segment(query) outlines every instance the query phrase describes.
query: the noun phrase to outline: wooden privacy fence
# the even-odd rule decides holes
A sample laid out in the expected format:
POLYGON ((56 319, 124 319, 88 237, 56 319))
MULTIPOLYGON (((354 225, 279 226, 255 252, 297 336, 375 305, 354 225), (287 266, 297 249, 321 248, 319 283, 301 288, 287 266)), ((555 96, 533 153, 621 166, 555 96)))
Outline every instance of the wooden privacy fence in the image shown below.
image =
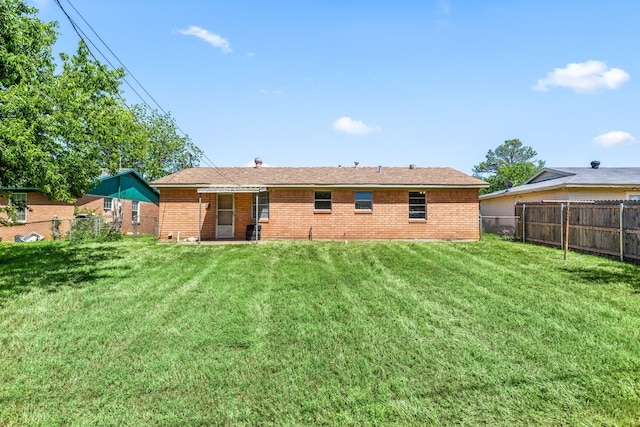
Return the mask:
POLYGON ((547 201, 549 202, 517 203, 515 213, 519 218, 517 222, 515 240, 553 246, 618 258, 622 261, 640 262, 640 201, 599 201, 591 202, 569 201, 547 201))

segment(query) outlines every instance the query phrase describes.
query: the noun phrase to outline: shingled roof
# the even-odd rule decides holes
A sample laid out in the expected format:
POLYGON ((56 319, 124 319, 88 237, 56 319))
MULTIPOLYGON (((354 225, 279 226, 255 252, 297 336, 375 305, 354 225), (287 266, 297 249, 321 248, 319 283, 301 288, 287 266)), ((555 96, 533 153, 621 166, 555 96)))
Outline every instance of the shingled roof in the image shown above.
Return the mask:
POLYGON ((565 167, 555 168, 545 168, 539 171, 523 184, 506 190, 500 190, 480 196, 481 200, 526 193, 551 190, 561 188, 625 188, 634 189, 640 187, 640 167, 603 168, 565 167))
POLYGON ((461 187, 470 188, 483 188, 489 186, 485 182, 448 167, 287 167, 200 167, 187 169, 164 177, 150 183, 157 188, 186 187, 248 186, 283 187, 308 187, 313 186, 348 187, 408 187, 441 188, 461 187))

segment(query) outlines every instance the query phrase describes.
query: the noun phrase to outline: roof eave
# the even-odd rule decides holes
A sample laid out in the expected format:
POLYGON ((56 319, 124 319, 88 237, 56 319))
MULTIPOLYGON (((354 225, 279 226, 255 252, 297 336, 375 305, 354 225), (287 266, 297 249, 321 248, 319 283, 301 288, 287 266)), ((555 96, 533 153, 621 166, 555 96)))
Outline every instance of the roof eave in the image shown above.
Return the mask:
MULTIPOLYGON (((541 169, 537 172, 531 177, 522 184, 525 185, 530 183, 542 174, 546 172, 552 172, 557 173, 562 176, 560 177, 565 177, 573 175, 575 175, 575 173, 571 173, 567 171, 560 168, 545 168, 541 169)), ((558 178, 553 178, 556 179, 558 178)))
MULTIPOLYGON (((469 188, 480 189, 488 187, 488 184, 404 184, 400 183, 384 184, 352 184, 354 183, 344 184, 315 183, 313 184, 248 184, 238 185, 238 188, 253 187, 284 188, 371 188, 369 189, 382 188, 390 189, 397 188, 469 188)), ((159 189, 166 188, 190 188, 194 189, 211 188, 229 188, 237 185, 231 184, 220 184, 198 183, 181 184, 173 183, 167 183, 165 184, 153 184, 153 186, 159 189)))
POLYGON ((516 195, 561 189, 565 189, 569 188, 572 189, 587 188, 591 189, 596 188, 603 188, 636 189, 640 189, 640 184, 609 184, 605 185, 601 184, 578 184, 565 183, 561 184, 547 186, 534 189, 520 189, 516 190, 517 186, 508 191, 504 191, 498 194, 491 193, 480 196, 480 200, 485 200, 509 196, 516 195))

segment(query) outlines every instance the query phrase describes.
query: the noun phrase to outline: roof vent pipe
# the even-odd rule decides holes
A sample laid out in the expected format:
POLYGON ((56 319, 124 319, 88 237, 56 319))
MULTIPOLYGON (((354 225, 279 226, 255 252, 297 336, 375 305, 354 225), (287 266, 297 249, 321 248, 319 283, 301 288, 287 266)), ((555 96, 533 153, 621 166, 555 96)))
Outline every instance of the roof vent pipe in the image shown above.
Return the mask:
POLYGON ((409 167, 409 169, 415 169, 415 164, 410 164, 409 167))
POLYGON ((378 166, 378 173, 382 173, 382 166, 378 166))
POLYGON ((591 164, 591 168, 594 169, 598 169, 600 164, 600 161, 592 161, 591 164))
POLYGON ((261 168, 262 166, 263 161, 262 160, 260 157, 256 157, 254 161, 255 163, 255 167, 257 168, 261 168))
POLYGON ((357 162, 356 160, 354 163, 354 168, 357 168, 359 164, 358 160, 357 162))

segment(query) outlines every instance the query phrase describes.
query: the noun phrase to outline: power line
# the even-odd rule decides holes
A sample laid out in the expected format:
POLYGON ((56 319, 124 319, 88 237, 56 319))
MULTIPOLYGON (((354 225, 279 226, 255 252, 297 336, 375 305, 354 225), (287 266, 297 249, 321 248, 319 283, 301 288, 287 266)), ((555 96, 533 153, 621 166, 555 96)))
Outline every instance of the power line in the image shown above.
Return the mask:
POLYGON ((118 62, 126 72, 138 85, 144 92, 162 112, 166 115, 168 114, 149 92, 146 89, 134 75, 125 65, 100 36, 87 21, 84 17, 72 3, 70 0, 66 0, 69 4, 87 26, 113 56, 118 62))
MULTIPOLYGON (((97 50, 105 61, 110 65, 112 69, 117 69, 102 52, 84 32, 75 22, 66 11, 62 5, 59 0, 54 0, 57 5, 58 5, 69 21, 72 27, 80 39, 84 42, 87 49, 94 60, 98 63, 100 62, 98 60, 87 44, 87 42, 97 50)), ((132 90, 145 104, 151 108, 148 104, 124 77, 123 79, 125 82, 132 90)), ((125 100, 119 95, 121 94, 116 95, 123 101, 125 100)))
MULTIPOLYGON (((127 73, 128 73, 156 105, 174 124, 183 136, 187 137, 187 135, 180 127, 177 123, 160 105, 154 98, 135 77, 107 44, 97 33, 72 3, 68 0, 67 1, 73 9, 80 17, 85 24, 90 28, 93 33, 113 56, 127 73)), ((68 20, 78 36, 83 42, 86 40, 95 48, 113 70, 117 69, 106 56, 77 24, 64 8, 59 0, 54 0, 68 20)), ((191 141, 192 144, 202 152, 202 156, 206 163, 218 173, 239 187, 241 185, 230 177, 222 172, 220 168, 211 160, 201 148, 191 141)), ((126 78, 122 77, 125 82, 147 107, 153 109, 148 103, 129 82, 126 78)), ((94 60, 98 63, 99 62, 85 41, 87 49, 94 60)), ((127 107, 126 102, 118 93, 117 95, 127 107)))

